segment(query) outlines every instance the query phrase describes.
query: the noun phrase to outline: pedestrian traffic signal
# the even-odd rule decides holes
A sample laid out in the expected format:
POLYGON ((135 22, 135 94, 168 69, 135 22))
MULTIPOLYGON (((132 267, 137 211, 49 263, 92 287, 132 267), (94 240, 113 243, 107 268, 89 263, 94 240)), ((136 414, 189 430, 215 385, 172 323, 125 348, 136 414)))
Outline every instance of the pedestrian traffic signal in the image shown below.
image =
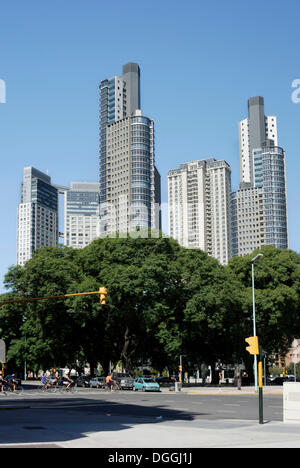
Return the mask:
POLYGON ((100 303, 101 305, 105 305, 106 304, 106 300, 107 290, 105 287, 100 287, 99 289, 100 299, 100 303))
POLYGON ((247 346, 246 349, 250 354, 254 355, 258 355, 259 353, 258 337, 257 336, 253 336, 245 339, 245 341, 251 346, 247 346))

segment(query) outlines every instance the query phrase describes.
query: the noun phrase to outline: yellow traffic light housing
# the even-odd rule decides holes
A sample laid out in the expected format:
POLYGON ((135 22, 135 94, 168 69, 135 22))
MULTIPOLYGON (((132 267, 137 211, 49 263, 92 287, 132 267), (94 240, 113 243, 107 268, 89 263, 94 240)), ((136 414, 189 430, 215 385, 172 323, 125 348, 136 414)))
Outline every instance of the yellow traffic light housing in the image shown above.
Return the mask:
POLYGON ((100 303, 101 305, 105 305, 106 304, 106 300, 107 290, 105 287, 100 287, 99 290, 100 299, 100 303))
POLYGON ((258 338, 257 336, 253 336, 245 339, 245 341, 251 346, 247 346, 246 349, 250 354, 255 355, 259 355, 259 349, 258 338))

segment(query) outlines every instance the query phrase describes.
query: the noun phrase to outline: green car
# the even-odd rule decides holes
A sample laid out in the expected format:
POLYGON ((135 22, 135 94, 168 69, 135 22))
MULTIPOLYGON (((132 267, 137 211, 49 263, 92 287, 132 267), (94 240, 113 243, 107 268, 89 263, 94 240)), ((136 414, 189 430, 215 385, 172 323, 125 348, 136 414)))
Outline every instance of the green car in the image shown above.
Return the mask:
POLYGON ((158 392, 160 391, 160 387, 158 383, 156 382, 151 378, 146 377, 144 378, 136 378, 133 383, 133 390, 135 391, 139 390, 146 391, 154 391, 158 392))

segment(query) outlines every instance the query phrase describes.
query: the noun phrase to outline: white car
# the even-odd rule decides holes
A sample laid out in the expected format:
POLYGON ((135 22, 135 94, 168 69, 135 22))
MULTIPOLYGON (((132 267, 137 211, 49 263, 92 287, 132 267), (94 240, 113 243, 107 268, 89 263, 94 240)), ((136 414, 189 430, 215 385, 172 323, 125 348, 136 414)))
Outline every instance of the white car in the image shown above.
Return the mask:
POLYGON ((92 388, 105 388, 105 377, 93 377, 89 382, 89 386, 92 388))

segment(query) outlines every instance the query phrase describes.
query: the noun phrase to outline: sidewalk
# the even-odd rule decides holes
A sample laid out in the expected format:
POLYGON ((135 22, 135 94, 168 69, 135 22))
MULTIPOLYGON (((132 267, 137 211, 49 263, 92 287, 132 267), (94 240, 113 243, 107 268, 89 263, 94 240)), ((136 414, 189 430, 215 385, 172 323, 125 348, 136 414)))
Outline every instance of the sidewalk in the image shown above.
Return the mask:
POLYGON ((110 417, 108 421, 103 421, 98 430, 83 434, 80 438, 58 443, 61 447, 69 448, 167 448, 171 452, 177 449, 200 448, 300 448, 300 425, 285 424, 281 422, 265 422, 262 426, 254 421, 232 420, 196 420, 187 422, 178 420, 170 421, 160 420, 151 424, 143 424, 125 421, 126 430, 122 431, 118 430, 118 425, 123 419, 110 417))
MULTIPOLYGON (((225 385, 220 387, 216 386, 211 386, 187 387, 183 387, 180 392, 176 392, 172 391, 169 387, 161 387, 161 391, 164 393, 177 393, 200 394, 211 394, 218 395, 222 394, 235 395, 256 395, 259 393, 255 391, 255 387, 253 386, 243 387, 239 390, 235 387, 229 385, 225 385)), ((263 394, 283 395, 283 386, 263 386, 263 394)))
MULTIPOLYGON (((161 393, 176 393, 199 394, 211 394, 218 395, 222 394, 235 395, 257 395, 257 393, 254 386, 242 386, 240 390, 236 387, 229 385, 224 384, 220 388, 218 385, 214 386, 208 385, 204 386, 198 385, 200 386, 183 387, 179 393, 169 389, 174 387, 165 386, 161 386, 161 393)), ((275 386, 269 385, 263 387, 263 394, 270 394, 283 395, 283 386, 275 386)), ((32 381, 21 381, 24 388, 32 386, 42 385, 40 381, 32 381)), ((84 390, 84 388, 81 389, 84 390)))

